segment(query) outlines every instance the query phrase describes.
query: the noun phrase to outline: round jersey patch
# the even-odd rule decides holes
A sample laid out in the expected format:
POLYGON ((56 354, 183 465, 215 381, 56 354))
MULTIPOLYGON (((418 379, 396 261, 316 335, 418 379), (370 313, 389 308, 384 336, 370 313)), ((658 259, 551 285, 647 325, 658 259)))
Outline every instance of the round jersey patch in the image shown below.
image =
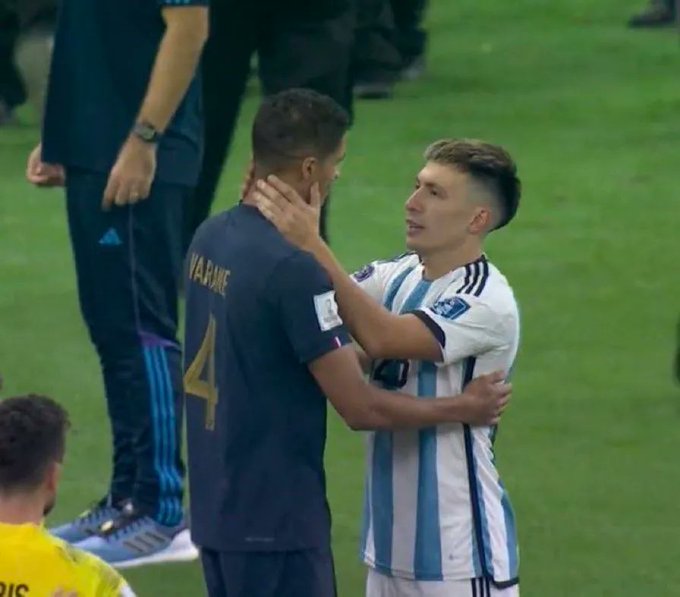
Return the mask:
POLYGON ((372 264, 368 264, 353 274, 353 277, 356 282, 361 282, 366 280, 372 276, 375 272, 375 268, 372 264))

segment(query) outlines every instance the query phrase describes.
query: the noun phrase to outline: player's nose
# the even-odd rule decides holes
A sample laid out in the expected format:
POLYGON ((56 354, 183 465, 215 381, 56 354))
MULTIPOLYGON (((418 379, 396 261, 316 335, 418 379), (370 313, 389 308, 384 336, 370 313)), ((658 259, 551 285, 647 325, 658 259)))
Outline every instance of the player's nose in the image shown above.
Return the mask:
POLYGON ((418 191, 414 191, 406 201, 405 205, 407 212, 418 212, 422 211, 422 203, 420 200, 418 191))

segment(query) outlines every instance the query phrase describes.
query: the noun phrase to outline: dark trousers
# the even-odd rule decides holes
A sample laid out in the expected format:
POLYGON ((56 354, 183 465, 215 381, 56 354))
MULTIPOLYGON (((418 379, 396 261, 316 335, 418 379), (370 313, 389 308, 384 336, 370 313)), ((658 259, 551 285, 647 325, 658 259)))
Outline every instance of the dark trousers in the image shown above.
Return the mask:
POLYGON ((359 82, 390 82, 397 79, 402 68, 406 67, 415 59, 425 54, 426 45, 426 33, 422 27, 422 23, 426 6, 426 0, 358 0, 357 27, 352 66, 355 80, 359 82))
POLYGON ((373 83, 377 82, 390 83, 398 79, 402 64, 402 60, 397 45, 397 35, 392 8, 389 0, 358 0, 356 32, 352 58, 352 67, 353 79, 355 83, 373 83))
POLYGON ((423 27, 423 21, 427 0, 391 0, 391 4, 396 31, 397 47, 405 64, 424 54, 426 47, 426 33, 423 27))
POLYGON ((326 550, 308 550, 288 552, 220 552, 202 549, 201 556, 208 597, 333 597, 337 595, 332 554, 330 548, 326 550))
POLYGON ((155 182, 150 197, 136 205, 102 211, 101 203, 107 179, 106 175, 69 168, 66 187, 68 220, 75 262, 81 312, 100 359, 113 437, 113 469, 110 495, 114 502, 131 498, 139 509, 162 524, 175 525, 182 517, 184 467, 181 457, 181 407, 182 401, 181 352, 176 337, 178 313, 177 285, 182 265, 181 231, 183 206, 189 193, 188 188, 155 182))
MULTIPOLYGON (((185 216, 184 247, 187 248, 196 229, 209 214, 237 121, 254 54, 258 55, 259 74, 264 92, 269 95, 293 87, 310 88, 333 98, 351 113, 352 102, 351 83, 349 76, 350 58, 354 32, 353 0, 295 0, 291 2, 276 0, 217 0, 211 4, 211 34, 204 51, 202 65, 206 138, 202 171, 200 179, 185 216)), ((321 231, 326 235, 326 212, 324 208, 321 231)))
POLYGON ((19 22, 16 14, 5 9, 0 6, 0 98, 10 109, 22 104, 26 99, 26 91, 21 77, 14 62, 14 52, 17 38, 19 34, 19 22))

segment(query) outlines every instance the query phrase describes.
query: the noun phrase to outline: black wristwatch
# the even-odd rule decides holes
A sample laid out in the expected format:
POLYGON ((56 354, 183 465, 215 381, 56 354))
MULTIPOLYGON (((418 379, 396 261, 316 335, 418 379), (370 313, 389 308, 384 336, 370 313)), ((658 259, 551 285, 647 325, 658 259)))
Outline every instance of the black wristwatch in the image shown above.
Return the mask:
POLYGON ((137 122, 133 128, 132 133, 146 143, 155 144, 160 140, 161 134, 153 125, 147 122, 137 122))

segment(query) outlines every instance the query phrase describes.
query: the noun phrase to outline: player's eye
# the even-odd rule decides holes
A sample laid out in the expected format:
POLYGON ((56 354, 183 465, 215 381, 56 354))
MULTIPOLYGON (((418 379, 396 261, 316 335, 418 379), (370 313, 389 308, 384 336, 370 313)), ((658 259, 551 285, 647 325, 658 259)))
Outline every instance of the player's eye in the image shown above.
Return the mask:
POLYGON ((431 186, 429 189, 430 195, 438 199, 445 199, 447 196, 444 190, 437 186, 431 186))

